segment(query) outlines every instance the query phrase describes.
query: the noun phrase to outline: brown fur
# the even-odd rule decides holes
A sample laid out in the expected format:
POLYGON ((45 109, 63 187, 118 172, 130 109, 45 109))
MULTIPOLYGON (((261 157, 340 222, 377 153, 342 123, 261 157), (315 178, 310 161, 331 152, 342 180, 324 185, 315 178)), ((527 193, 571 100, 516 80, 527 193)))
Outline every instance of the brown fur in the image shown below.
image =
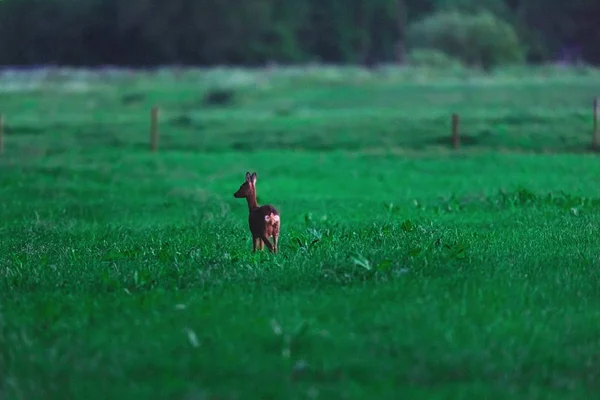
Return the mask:
POLYGON ((259 206, 256 199, 256 182, 257 176, 256 172, 251 174, 247 172, 245 181, 234 195, 235 198, 246 198, 249 210, 249 226, 253 240, 253 251, 259 250, 263 250, 265 245, 272 253, 278 253, 278 239, 280 231, 280 216, 278 211, 271 205, 267 205, 259 206), (269 242, 271 237, 273 238, 273 243, 269 242))

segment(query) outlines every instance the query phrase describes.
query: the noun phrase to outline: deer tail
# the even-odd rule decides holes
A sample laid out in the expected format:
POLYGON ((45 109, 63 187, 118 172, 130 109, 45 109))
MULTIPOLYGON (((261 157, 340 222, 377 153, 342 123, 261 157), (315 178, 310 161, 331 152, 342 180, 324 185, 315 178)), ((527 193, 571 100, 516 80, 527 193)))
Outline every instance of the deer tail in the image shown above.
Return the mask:
POLYGON ((276 214, 272 213, 268 214, 270 215, 265 215, 265 221, 267 224, 274 225, 278 225, 280 221, 280 216, 276 214))

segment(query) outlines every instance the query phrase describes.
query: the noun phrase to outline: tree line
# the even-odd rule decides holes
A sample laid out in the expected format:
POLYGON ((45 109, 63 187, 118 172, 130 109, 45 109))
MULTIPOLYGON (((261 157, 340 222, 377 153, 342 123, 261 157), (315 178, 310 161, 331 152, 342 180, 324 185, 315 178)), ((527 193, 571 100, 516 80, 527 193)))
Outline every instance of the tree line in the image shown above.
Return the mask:
POLYGON ((60 64, 77 66, 106 64, 136 66, 175 64, 210 65, 221 64, 260 65, 271 62, 288 63, 322 62, 371 64, 381 62, 457 62, 488 67, 510 62, 544 62, 557 59, 581 61, 600 65, 600 1, 594 0, 162 0, 0 0, 0 65, 60 64))

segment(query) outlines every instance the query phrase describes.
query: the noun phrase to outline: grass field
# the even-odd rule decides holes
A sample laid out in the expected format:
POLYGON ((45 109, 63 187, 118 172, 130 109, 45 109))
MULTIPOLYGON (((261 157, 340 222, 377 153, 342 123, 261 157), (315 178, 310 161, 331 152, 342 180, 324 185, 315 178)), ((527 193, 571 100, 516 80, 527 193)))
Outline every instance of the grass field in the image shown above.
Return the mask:
POLYGON ((551 70, 487 75, 392 69, 378 72, 317 68, 262 71, 225 70, 187 71, 177 80, 167 70, 152 74, 68 72, 7 74, 0 76, 0 110, 6 117, 5 151, 0 160, 0 399, 124 398, 225 399, 350 399, 368 398, 537 399, 595 398, 600 390, 600 161, 591 151, 591 97, 600 94, 600 72, 551 70), (232 198, 247 171, 257 171, 259 203, 272 203, 282 214, 280 254, 252 253, 245 201, 232 198), (149 108, 156 103, 161 107, 159 152, 148 151, 149 108), (461 113, 462 150, 449 149, 450 114, 461 113), (223 104, 206 104, 207 93, 223 97, 223 104))

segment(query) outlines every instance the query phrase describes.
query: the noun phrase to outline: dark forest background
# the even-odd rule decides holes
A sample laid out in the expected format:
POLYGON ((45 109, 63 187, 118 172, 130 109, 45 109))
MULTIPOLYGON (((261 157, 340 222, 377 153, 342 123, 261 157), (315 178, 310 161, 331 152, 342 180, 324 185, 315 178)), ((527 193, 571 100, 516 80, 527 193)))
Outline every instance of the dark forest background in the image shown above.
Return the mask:
POLYGON ((172 64, 203 65, 227 64, 258 65, 273 62, 289 64, 310 62, 375 64, 381 62, 406 62, 447 65, 458 64, 487 68, 514 63, 572 62, 600 65, 600 0, 0 0, 0 64, 13 65, 56 64, 78 66, 106 65, 143 66, 172 64))

